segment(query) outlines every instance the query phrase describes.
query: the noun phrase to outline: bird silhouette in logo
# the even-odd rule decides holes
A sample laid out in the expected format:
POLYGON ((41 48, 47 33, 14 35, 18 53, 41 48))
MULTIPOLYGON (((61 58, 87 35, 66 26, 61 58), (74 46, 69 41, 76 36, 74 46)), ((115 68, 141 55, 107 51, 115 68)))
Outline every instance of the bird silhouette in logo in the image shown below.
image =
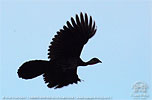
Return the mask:
POLYGON ((34 60, 28 61, 21 65, 19 68, 17 73, 18 73, 19 78, 26 79, 31 79, 41 75, 43 75, 43 78, 48 87, 56 89, 57 88, 61 88, 70 84, 77 83, 82 80, 80 80, 77 74, 77 70, 78 66, 82 66, 93 65, 99 63, 103 63, 97 58, 93 58, 87 62, 82 61, 82 59, 80 57, 81 52, 84 46, 88 41, 90 38, 94 36, 96 32, 95 21, 93 21, 91 15, 89 18, 88 15, 86 13, 84 14, 81 12, 79 17, 76 13, 75 19, 77 19, 75 21, 73 17, 71 17, 71 24, 68 20, 67 22, 67 26, 64 25, 62 29, 59 30, 52 40, 52 42, 50 44, 48 51, 49 51, 48 56, 49 60, 34 60))

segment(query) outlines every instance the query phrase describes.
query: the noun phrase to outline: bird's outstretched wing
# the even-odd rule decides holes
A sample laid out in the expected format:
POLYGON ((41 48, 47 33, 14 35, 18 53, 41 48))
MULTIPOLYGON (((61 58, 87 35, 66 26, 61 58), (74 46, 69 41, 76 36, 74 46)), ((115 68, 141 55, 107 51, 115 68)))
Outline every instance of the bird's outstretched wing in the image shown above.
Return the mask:
POLYGON ((51 45, 49 47, 48 52, 49 50, 48 56, 49 54, 48 58, 54 59, 58 58, 75 57, 79 57, 81 53, 83 47, 92 36, 94 36, 95 32, 96 32, 95 23, 96 22, 92 21, 92 17, 90 16, 89 20, 88 18, 88 14, 87 16, 86 12, 84 16, 81 12, 79 17, 77 14, 76 16, 76 20, 75 20, 71 17, 71 25, 69 21, 67 21, 67 26, 64 25, 63 27, 64 28, 57 32, 57 33, 52 40, 51 45))

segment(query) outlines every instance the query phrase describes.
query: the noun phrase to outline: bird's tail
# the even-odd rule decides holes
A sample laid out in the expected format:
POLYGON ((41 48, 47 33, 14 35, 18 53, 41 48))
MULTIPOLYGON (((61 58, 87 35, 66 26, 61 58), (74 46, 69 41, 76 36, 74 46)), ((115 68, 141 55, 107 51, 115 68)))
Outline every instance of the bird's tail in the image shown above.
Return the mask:
POLYGON ((34 60, 26 62, 22 65, 21 65, 20 69, 19 67, 17 74, 18 73, 19 78, 27 79, 31 79, 43 74, 44 72, 45 74, 45 71, 50 63, 50 61, 38 60, 34 60))

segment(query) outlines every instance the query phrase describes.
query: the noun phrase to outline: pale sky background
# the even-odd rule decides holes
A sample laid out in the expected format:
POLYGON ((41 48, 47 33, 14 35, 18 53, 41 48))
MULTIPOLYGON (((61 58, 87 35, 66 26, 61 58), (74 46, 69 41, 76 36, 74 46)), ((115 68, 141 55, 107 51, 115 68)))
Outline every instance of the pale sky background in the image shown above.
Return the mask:
POLYGON ((46 96, 53 97, 112 97, 113 100, 134 100, 131 96, 133 92, 132 85, 139 81, 143 82, 148 85, 147 93, 146 94, 150 96, 147 100, 151 100, 152 78, 152 31, 152 2, 147 0, 76 0, 1 0, 0 4, 0 75, 0 98, 9 96, 14 97, 24 97, 37 96, 42 97, 46 96), (79 67, 78 70, 78 75, 83 81, 76 85, 70 85, 61 89, 53 90, 55 89, 49 89, 44 82, 42 76, 36 78, 31 80, 27 80, 19 79, 17 75, 17 71, 20 65, 27 61, 35 59, 47 59, 48 47, 51 40, 58 30, 62 28, 66 21, 70 20, 70 17, 75 16, 75 14, 79 14, 81 12, 85 12, 92 16, 96 22, 97 30, 96 34, 85 46, 81 55, 81 57, 85 62, 93 57, 97 57, 103 61, 103 63, 92 66, 84 67, 85 68, 79 67))

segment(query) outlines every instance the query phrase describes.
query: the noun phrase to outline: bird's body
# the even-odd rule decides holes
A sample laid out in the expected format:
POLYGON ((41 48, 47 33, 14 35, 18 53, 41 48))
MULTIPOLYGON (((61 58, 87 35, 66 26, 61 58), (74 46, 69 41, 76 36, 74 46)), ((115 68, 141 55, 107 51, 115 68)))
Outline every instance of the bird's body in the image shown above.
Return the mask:
POLYGON ((87 42, 95 33, 96 32, 95 25, 95 21, 92 26, 92 18, 90 15, 90 20, 88 23, 88 17, 86 13, 84 17, 82 13, 80 13, 80 20, 77 14, 76 17, 76 23, 72 17, 71 18, 72 26, 68 20, 67 22, 67 26, 63 26, 63 29, 59 30, 52 40, 51 44, 49 47, 48 51, 49 51, 48 55, 49 61, 41 60, 34 60, 27 62, 26 62, 19 68, 18 73, 19 77, 23 78, 24 79, 31 79, 43 74, 44 80, 48 85, 46 85, 50 88, 54 87, 55 88, 60 88, 64 86, 66 86, 70 84, 76 83, 80 80, 77 74, 77 67, 80 66, 85 66, 95 64, 101 62, 99 59, 95 58, 94 58, 87 62, 83 62, 81 58, 80 57, 81 52, 83 47, 87 42))

